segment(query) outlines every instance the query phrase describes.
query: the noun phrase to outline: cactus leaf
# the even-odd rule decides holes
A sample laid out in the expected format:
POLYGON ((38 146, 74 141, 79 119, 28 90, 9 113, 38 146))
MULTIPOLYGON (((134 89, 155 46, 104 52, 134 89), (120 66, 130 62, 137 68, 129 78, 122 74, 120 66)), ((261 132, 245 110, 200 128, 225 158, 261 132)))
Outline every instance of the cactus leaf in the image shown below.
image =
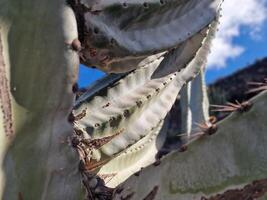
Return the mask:
POLYGON ((222 0, 205 0, 199 1, 195 0, 181 1, 174 0, 166 1, 162 0, 138 1, 98 1, 84 0, 73 5, 75 11, 83 8, 84 12, 78 19, 78 24, 80 18, 80 27, 82 27, 82 31, 81 39, 83 46, 81 53, 83 56, 83 63, 88 66, 95 66, 106 72, 114 72, 118 73, 132 70, 140 60, 145 56, 168 50, 174 48, 194 35, 213 21, 217 14, 222 0), (122 66, 127 61, 132 64, 122 66))
POLYGON ((77 169, 79 161, 78 156, 68 143, 68 139, 72 134, 73 128, 67 121, 67 117, 73 106, 74 95, 72 89, 77 77, 79 58, 77 52, 71 48, 71 43, 78 37, 76 20, 73 10, 63 1, 46 1, 26 0, 22 2, 14 0, 1 0, 0 7, 0 161, 1 165, 0 176, 0 199, 14 200, 19 199, 47 199, 54 200, 65 199, 72 200, 82 199, 80 175, 77 169))
POLYGON ((175 152, 171 153, 162 159, 159 166, 150 166, 142 170, 138 177, 132 176, 124 183, 119 187, 124 189, 120 194, 116 194, 114 199, 121 199, 131 192, 133 200, 144 199, 151 190, 156 186, 158 189, 154 199, 156 200, 163 199, 179 199, 183 200, 192 199, 208 199, 217 194, 222 194, 231 189, 239 189, 253 182, 253 181, 266 179, 267 167, 267 137, 266 133, 267 129, 266 105, 267 101, 267 92, 263 92, 250 101, 253 105, 249 111, 245 112, 235 112, 218 124, 218 129, 217 133, 211 136, 204 136, 196 140, 189 144, 186 152, 175 152))
MULTIPOLYGON (((73 113, 77 115, 86 109, 88 113, 81 119, 75 121, 76 126, 83 131, 83 137, 92 139, 105 137, 113 134, 123 129, 123 133, 113 139, 99 150, 94 152, 95 157, 90 158, 95 160, 99 160, 116 155, 121 152, 126 151, 129 146, 135 144, 142 138, 148 135, 151 129, 156 127, 166 116, 168 112, 171 108, 181 88, 185 84, 197 75, 206 61, 206 57, 209 52, 210 41, 212 40, 217 26, 216 20, 209 25, 209 29, 205 29, 207 35, 200 32, 201 37, 203 37, 203 41, 198 39, 201 44, 198 49, 194 57, 188 56, 184 59, 184 52, 178 48, 150 62, 142 62, 147 64, 139 68, 134 71, 127 74, 120 75, 116 75, 117 78, 121 76, 121 79, 117 79, 112 76, 110 82, 105 80, 105 86, 98 91, 93 87, 94 93, 90 90, 82 96, 78 100, 73 113)), ((183 50, 188 52, 191 48, 188 48, 186 44, 183 50)))

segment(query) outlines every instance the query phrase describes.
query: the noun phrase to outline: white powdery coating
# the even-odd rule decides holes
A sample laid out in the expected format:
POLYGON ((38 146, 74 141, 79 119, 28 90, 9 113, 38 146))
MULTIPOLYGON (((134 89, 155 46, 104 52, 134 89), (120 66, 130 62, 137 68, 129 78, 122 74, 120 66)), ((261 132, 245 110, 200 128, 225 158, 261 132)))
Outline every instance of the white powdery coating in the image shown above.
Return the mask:
POLYGON ((225 0, 222 6, 222 17, 220 20, 221 24, 219 27, 219 31, 216 38, 214 39, 213 44, 212 51, 209 57, 208 68, 218 68, 225 67, 228 59, 235 58, 242 54, 245 50, 245 47, 233 43, 233 39, 239 36, 241 32, 241 28, 244 27, 248 28, 250 35, 254 40, 260 37, 260 31, 264 23, 267 18, 267 0, 241 0, 243 1, 235 0, 225 0))

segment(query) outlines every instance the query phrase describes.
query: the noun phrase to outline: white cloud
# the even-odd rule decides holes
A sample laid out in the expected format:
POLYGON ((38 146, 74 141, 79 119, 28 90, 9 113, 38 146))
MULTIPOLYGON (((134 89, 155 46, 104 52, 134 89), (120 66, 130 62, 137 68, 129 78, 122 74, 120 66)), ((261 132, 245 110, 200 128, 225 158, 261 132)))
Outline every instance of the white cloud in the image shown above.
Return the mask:
POLYGON ((209 57, 208 66, 210 68, 216 68, 225 67, 228 59, 234 58, 239 56, 245 51, 245 47, 233 43, 233 38, 240 36, 241 27, 247 27, 249 30, 249 37, 252 37, 254 39, 258 39, 260 34, 261 27, 267 18, 267 11, 266 0, 225 0, 222 7, 222 17, 220 20, 221 24, 220 24, 216 39, 213 42, 212 52, 209 57))

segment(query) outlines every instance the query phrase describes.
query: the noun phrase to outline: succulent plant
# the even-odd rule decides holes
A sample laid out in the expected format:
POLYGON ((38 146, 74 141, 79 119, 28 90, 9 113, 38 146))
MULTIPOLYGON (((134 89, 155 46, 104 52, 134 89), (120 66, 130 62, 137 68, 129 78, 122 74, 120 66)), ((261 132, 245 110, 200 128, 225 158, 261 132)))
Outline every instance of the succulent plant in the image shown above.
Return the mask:
MULTIPOLYGON (((116 133, 122 132, 99 149, 89 147, 85 143, 84 147, 89 163, 101 162, 104 160, 110 159, 112 160, 100 169, 99 175, 103 174, 107 175, 114 174, 113 180, 108 179, 107 184, 114 187, 126 177, 119 173, 128 169, 128 176, 150 163, 146 162, 143 166, 140 162, 134 167, 132 162, 128 163, 128 153, 132 159, 132 151, 136 152, 141 150, 148 145, 156 145, 152 142, 145 142, 148 140, 153 140, 149 135, 154 135, 154 141, 160 129, 159 124, 166 116, 177 96, 182 86, 184 85, 198 74, 206 61, 206 57, 209 51, 210 42, 213 37, 216 30, 217 19, 212 24, 190 39, 189 45, 185 44, 182 52, 179 47, 176 49, 151 62, 142 61, 149 64, 139 67, 135 70, 125 75, 119 75, 122 77, 118 81, 114 81, 113 76, 111 76, 111 82, 97 91, 94 86, 78 99, 74 111, 74 115, 78 115, 83 112, 85 112, 84 116, 74 121, 75 127, 81 132, 77 136, 80 140, 84 139, 92 140, 104 138, 116 133), (192 46, 199 46, 193 58, 190 56, 185 57, 183 51, 192 52, 192 46), (112 159, 114 157, 119 157, 121 161, 119 165, 116 159, 112 159), (189 64, 185 65, 178 65, 182 61, 189 64), (199 38, 205 38, 200 41, 199 38), (139 143, 142 143, 141 147, 139 143)), ((156 151, 154 153, 150 152, 149 154, 139 153, 140 160, 145 158, 151 162, 154 162, 156 151)), ((158 141, 158 148, 164 143, 158 141)), ((104 78, 104 83, 108 78, 104 78)), ((98 87, 101 84, 97 83, 98 87)))
POLYGON ((130 195, 132 196, 131 200, 140 199, 145 199, 153 194, 153 199, 182 199, 222 199, 223 196, 225 199, 235 199, 240 200, 245 198, 266 199, 266 193, 264 198, 264 194, 267 188, 266 174, 267 166, 266 158, 267 152, 266 143, 267 139, 266 132, 267 124, 266 111, 267 93, 265 91, 250 101, 250 108, 244 112, 237 111, 222 121, 217 125, 218 131, 213 135, 209 136, 206 134, 199 135, 199 139, 191 141, 188 145, 186 151, 177 151, 170 154, 163 158, 156 166, 152 165, 142 170, 138 176, 132 176, 118 187, 122 192, 116 194, 114 199, 120 199, 130 195), (251 183, 255 184, 256 179, 265 183, 258 189, 258 193, 254 191, 246 194, 244 189, 251 187, 251 183), (230 194, 234 192, 234 188, 239 191, 239 196, 238 194, 233 198, 230 194))
POLYGON ((164 0, 134 1, 130 0, 124 1, 119 0, 111 1, 99 1, 84 0, 71 3, 77 15, 78 22, 80 29, 80 38, 82 41, 83 50, 81 52, 83 58, 82 62, 87 65, 92 66, 96 66, 105 71, 110 72, 125 72, 136 68, 139 62, 149 55, 154 54, 175 48, 180 44, 194 35, 209 24, 217 14, 221 0, 204 0, 200 1, 192 0, 185 1, 169 0, 164 0))
POLYGON ((66 6, 64 1, 55 1, 49 2, 28 0, 21 2, 14 0, 0 0, 0 127, 0 160, 1 164, 0 181, 0 198, 9 200, 18 199, 77 199, 82 193, 80 185, 80 177, 77 167, 79 160, 77 153, 68 144, 68 139, 72 134, 72 127, 67 121, 67 117, 73 107, 74 96, 72 89, 77 77, 79 58, 76 52, 72 49, 70 44, 78 37, 77 32, 75 16, 70 7, 66 6))
MULTIPOLYGON (((224 191, 226 187, 231 185, 236 187, 264 177, 266 173, 266 155, 259 152, 266 152, 266 126, 263 108, 266 102, 266 93, 261 94, 250 103, 230 105, 237 112, 216 126, 210 121, 204 79, 205 66, 211 43, 217 29, 221 0, 146 0, 78 0, 48 2, 27 0, 20 2, 13 0, 1 0, 0 5, 0 120, 3 125, 0 129, 1 133, 0 155, 2 167, 0 178, 1 187, 0 194, 3 199, 85 199, 109 200, 114 199, 171 199, 212 198, 215 193, 224 191), (163 145, 167 134, 168 114, 179 93, 181 95, 183 112, 182 132, 186 133, 185 144, 180 149, 160 159, 158 152, 163 145), (110 74, 89 87, 86 92, 75 100, 76 84, 79 56, 82 63, 96 66, 110 74), (253 125, 247 123, 252 118, 256 121, 253 125), (251 134, 252 131, 258 132, 256 136, 251 134), (218 133, 213 135, 218 128, 218 133), (245 162, 248 157, 250 162, 245 162)), ((248 187, 264 187, 264 181, 258 181, 248 187)))

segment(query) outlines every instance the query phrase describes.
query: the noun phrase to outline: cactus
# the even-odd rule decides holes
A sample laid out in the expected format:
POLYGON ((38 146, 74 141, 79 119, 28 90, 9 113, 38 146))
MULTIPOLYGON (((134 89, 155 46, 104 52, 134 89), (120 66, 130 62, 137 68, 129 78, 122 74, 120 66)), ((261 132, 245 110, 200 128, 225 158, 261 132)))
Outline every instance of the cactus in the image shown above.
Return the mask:
POLYGON ((71 3, 78 16, 78 22, 80 29, 80 39, 82 42, 83 50, 81 51, 82 57, 82 61, 85 65, 98 67, 102 70, 109 72, 125 72, 136 68, 138 63, 147 56, 160 52, 174 48, 194 35, 200 30, 207 26, 215 17, 220 6, 221 0, 201 0, 203 1, 192 0, 186 1, 168 0, 130 1, 132 0, 123 1, 119 0, 111 1, 96 0, 98 1, 84 0, 85 1, 73 2, 71 3))
MULTIPOLYGON (((112 160, 101 168, 98 175, 107 174, 115 174, 113 178, 114 181, 106 180, 108 186, 114 187, 134 172, 138 171, 141 167, 145 167, 148 163, 133 166, 127 157, 132 156, 132 154, 128 155, 131 149, 135 148, 138 143, 146 143, 148 135, 157 133, 151 132, 166 116, 176 98, 182 86, 184 85, 199 73, 206 61, 206 57, 209 52, 209 46, 217 26, 217 19, 212 22, 209 28, 205 28, 183 45, 165 55, 160 56, 155 61, 149 57, 147 60, 152 60, 151 62, 143 61, 140 63, 150 63, 139 67, 130 73, 107 77, 102 81, 104 85, 102 88, 98 82, 98 89, 95 85, 82 96, 78 100, 74 110, 74 116, 77 116, 84 112, 83 116, 75 121, 75 126, 80 134, 76 136, 93 140, 107 137, 122 130, 121 133, 99 149, 92 148, 86 153, 90 163, 100 163, 104 161, 112 160), (197 51, 195 57, 187 56, 194 46, 197 51), (116 163, 117 160, 122 160, 121 164, 116 163), (124 175, 119 174, 123 170, 124 175), (120 157, 115 160, 114 157, 120 157), (183 63, 187 64, 184 67, 183 63)), ((147 160, 154 161, 155 154, 144 154, 138 153, 140 161, 146 157, 147 160)), ((153 142, 146 145, 154 145, 153 142)), ((85 145, 85 149, 89 148, 85 145)))
MULTIPOLYGON (((235 189, 240 189, 256 180, 265 180, 267 171, 267 147, 266 143, 267 139, 266 134, 267 127, 266 112, 267 92, 264 92, 251 100, 253 106, 246 112, 241 112, 237 111, 222 121, 218 125, 218 132, 211 136, 203 135, 198 139, 189 144, 186 152, 175 152, 168 155, 161 160, 160 164, 156 166, 152 165, 142 170, 138 176, 132 176, 118 188, 123 192, 115 195, 114 199, 119 199, 132 194, 132 200, 139 199, 145 199, 151 191, 154 194, 152 199, 166 199, 170 200, 175 199, 212 199, 211 196, 226 194, 226 190, 235 189)), ((236 195, 235 199, 242 199, 250 197, 239 198, 236 195)), ((260 189, 266 191, 266 186, 260 189)), ((264 196, 264 192, 260 194, 264 196)))
MULTIPOLYGON (((191 199, 199 198, 212 199, 216 193, 223 193, 230 185, 236 188, 254 180, 266 178, 266 137, 263 133, 267 125, 264 115, 267 93, 263 93, 251 101, 253 106, 249 103, 231 104, 231 110, 236 112, 218 125, 219 132, 213 136, 218 127, 209 121, 206 93, 203 80, 204 68, 211 41, 216 31, 221 0, 157 0, 125 0, 68 0, 68 6, 64 0, 50 3, 28 0, 19 3, 14 0, 1 0, 0 15, 0 74, 1 134, 0 156, 2 167, 0 177, 1 185, 0 195, 5 199, 84 199, 84 190, 87 199, 109 200, 114 199, 191 199), (174 152, 161 159, 157 154, 164 143, 167 133, 168 113, 183 86, 182 98, 186 99, 182 103, 185 132, 189 135, 186 142, 191 144, 182 146, 179 152, 174 152), (94 65, 107 72, 116 72, 100 80, 75 101, 73 93, 76 89, 77 68, 79 56, 83 64, 94 65), (197 134, 190 136, 196 126, 195 122, 199 123, 197 134), (246 123, 255 118, 254 127, 246 123), (245 163, 244 151, 251 163, 245 163), (81 190, 80 181, 86 189, 81 190), (252 135, 252 129, 259 134, 252 135), (221 157, 215 155, 222 152, 221 157)), ((245 187, 244 191, 264 185, 265 180, 258 180, 245 187)), ((265 90, 265 83, 261 83, 259 88, 252 91, 265 90)))
POLYGON ((1 163, 0 182, 0 198, 9 200, 18 199, 79 199, 82 195, 80 183, 80 177, 77 167, 79 161, 78 156, 68 144, 67 138, 72 135, 72 127, 67 121, 67 117, 72 108, 74 97, 72 87, 76 80, 78 67, 78 54, 72 50, 70 43, 77 37, 77 31, 75 17, 71 8, 66 6, 65 1, 38 1, 26 0, 22 2, 14 0, 0 0, 0 7, 0 125, 0 159, 1 163))
POLYGON ((187 140, 189 136, 190 138, 190 134, 195 132, 199 128, 198 124, 206 122, 210 121, 209 120, 209 105, 206 88, 205 86, 204 75, 205 71, 204 66, 203 66, 200 73, 199 74, 195 79, 190 82, 182 89, 180 101, 182 115, 181 116, 182 123, 181 128, 181 133, 187 135, 187 140))

